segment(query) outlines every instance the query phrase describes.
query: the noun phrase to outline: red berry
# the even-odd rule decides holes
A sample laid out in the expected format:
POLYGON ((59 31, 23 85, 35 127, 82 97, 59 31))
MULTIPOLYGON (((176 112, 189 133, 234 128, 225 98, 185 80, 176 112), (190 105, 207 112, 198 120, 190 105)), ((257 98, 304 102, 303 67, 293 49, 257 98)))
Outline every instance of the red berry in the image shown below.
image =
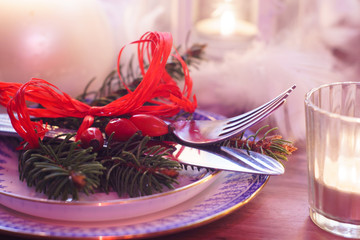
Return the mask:
POLYGON ((176 178, 179 174, 179 172, 177 170, 173 169, 160 169, 159 172, 172 178, 176 178))
POLYGON ((133 115, 130 119, 131 122, 141 131, 144 136, 148 136, 152 137, 161 136, 166 134, 169 132, 168 125, 161 119, 157 117, 152 115, 142 114, 136 114, 138 115, 133 115))
POLYGON ((93 147, 94 152, 95 151, 99 151, 103 147, 104 143, 104 139, 102 133, 99 129, 94 127, 90 127, 83 132, 80 137, 81 142, 81 146, 84 148, 93 147))
POLYGON ((111 120, 110 120, 106 127, 105 128, 105 132, 107 136, 110 136, 113 132, 114 134, 112 139, 115 141, 126 141, 137 132, 140 130, 128 119, 124 118, 115 118, 111 120))
POLYGON ((79 188, 80 189, 82 189, 86 184, 86 176, 84 174, 72 171, 71 171, 70 175, 71 179, 75 186, 79 188))

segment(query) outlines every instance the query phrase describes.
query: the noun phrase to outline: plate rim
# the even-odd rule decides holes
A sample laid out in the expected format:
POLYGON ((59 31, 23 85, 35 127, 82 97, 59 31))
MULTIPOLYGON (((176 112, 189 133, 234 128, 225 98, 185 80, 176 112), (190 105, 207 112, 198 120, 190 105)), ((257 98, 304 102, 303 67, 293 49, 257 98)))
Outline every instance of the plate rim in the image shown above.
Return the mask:
MULTIPOLYGON (((215 214, 205 218, 199 219, 195 222, 182 226, 155 232, 134 234, 126 235, 113 235, 101 236, 105 239, 128 239, 147 238, 158 237, 172 234, 196 228, 215 221, 220 219, 232 213, 236 210, 245 205, 250 201, 254 199, 261 191, 269 181, 270 177, 269 175, 257 175, 257 182, 261 176, 264 179, 260 186, 246 199, 237 203, 226 209, 215 214)), ((30 232, 18 231, 10 230, 10 228, 5 226, 0 226, 0 232, 1 232, 9 236, 22 237, 34 237, 42 239, 90 239, 99 239, 99 236, 60 236, 44 235, 44 233, 34 232, 28 231, 30 232)), ((29 216, 29 215, 17 212, 4 206, 0 206, 1 208, 5 208, 5 211, 10 211, 10 214, 19 214, 21 218, 22 215, 29 216)), ((222 173, 227 174, 232 174, 229 172, 222 171, 222 173)), ((178 212, 180 213, 190 208, 189 207, 178 212)), ((201 204, 201 201, 196 203, 197 204, 201 204)), ((241 172, 236 174, 242 174, 241 172)), ((234 198, 238 199, 239 197, 234 198)), ((211 194, 215 194, 215 192, 211 194)), ((176 215, 176 213, 172 215, 176 215)))
MULTIPOLYGON (((130 238, 130 239, 139 238, 143 238, 158 237, 170 234, 172 234, 188 230, 202 226, 210 223, 220 219, 232 213, 250 201, 258 195, 258 194, 264 187, 267 183, 269 181, 270 177, 269 175, 263 175, 267 177, 266 178, 263 184, 255 191, 244 201, 242 201, 223 211, 210 217, 204 219, 195 223, 185 226, 173 229, 165 230, 161 232, 156 232, 148 234, 140 234, 130 238)), ((126 236, 121 237, 115 236, 109 236, 110 239, 116 237, 114 238, 121 239, 125 239, 128 237, 126 236)), ((96 239, 98 238, 93 238, 96 239)))

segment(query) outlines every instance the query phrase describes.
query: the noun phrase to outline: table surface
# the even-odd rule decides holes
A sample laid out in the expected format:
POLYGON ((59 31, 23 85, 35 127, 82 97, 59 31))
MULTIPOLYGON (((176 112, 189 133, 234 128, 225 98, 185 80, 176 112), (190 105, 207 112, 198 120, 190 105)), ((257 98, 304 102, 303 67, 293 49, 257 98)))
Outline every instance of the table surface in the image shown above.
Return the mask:
MULTIPOLYGON (((285 175, 271 177, 263 189, 252 201, 228 215, 211 223, 192 229, 170 235, 162 236, 154 239, 161 240, 170 239, 174 240, 193 239, 227 239, 245 239, 249 240, 256 239, 290 239, 294 240, 307 239, 345 239, 326 232, 322 230, 312 223, 308 213, 307 192, 306 153, 304 144, 301 143, 296 145, 299 149, 290 157, 289 161, 285 163, 286 171, 285 175)), ((19 238, 0 235, 0 239, 6 239, 13 240, 19 238)))

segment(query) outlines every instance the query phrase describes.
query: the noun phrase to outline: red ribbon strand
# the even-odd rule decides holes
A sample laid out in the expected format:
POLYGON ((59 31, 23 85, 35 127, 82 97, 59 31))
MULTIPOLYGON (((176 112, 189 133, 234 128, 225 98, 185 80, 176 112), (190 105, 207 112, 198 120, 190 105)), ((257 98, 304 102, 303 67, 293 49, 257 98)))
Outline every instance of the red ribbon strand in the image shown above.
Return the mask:
POLYGON ((33 78, 25 84, 0 82, 0 104, 7 107, 7 110, 14 128, 17 132, 28 144, 29 148, 36 148, 40 145, 38 141, 44 137, 46 131, 41 122, 32 122, 29 116, 50 118, 67 117, 83 118, 83 121, 76 135, 80 136, 82 132, 92 125, 95 116, 118 116, 127 114, 132 115, 140 113, 145 113, 159 116, 160 117, 169 117, 177 114, 181 109, 191 113, 195 111, 197 104, 195 95, 192 95, 192 81, 186 64, 175 49, 175 54, 171 55, 173 48, 172 37, 170 33, 156 32, 147 32, 138 40, 130 44, 137 44, 138 55, 138 61, 143 79, 134 91, 130 91, 121 77, 120 70, 120 61, 125 45, 120 51, 118 57, 118 74, 120 79, 129 93, 104 106, 96 107, 90 106, 71 97, 67 94, 63 92, 54 85, 42 79, 33 78), (169 56, 173 56, 181 63, 185 77, 184 89, 181 91, 174 79, 167 73, 165 67, 168 60, 169 56), (38 103, 43 108, 29 108, 27 102, 38 103), (145 69, 145 62, 149 63, 148 69, 145 69), (152 103, 152 105, 143 105, 146 103, 152 103))

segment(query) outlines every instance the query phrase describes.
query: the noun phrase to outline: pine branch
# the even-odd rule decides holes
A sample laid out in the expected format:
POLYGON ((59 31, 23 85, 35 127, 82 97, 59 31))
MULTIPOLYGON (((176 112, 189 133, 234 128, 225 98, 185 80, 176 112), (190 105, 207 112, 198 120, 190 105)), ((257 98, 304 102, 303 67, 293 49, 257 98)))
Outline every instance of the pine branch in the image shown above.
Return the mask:
MULTIPOLYGON (((40 148, 23 151, 19 158, 19 167, 20 179, 27 182, 28 187, 35 187, 36 192, 41 192, 47 195, 49 199, 59 199, 66 200, 70 197, 76 201, 79 197, 79 193, 91 194, 98 190, 106 192, 115 191, 120 196, 138 197, 164 191, 164 186, 173 190, 179 170, 190 167, 194 170, 202 168, 185 165, 171 159, 170 155, 173 149, 159 145, 154 145, 150 137, 141 137, 138 133, 125 142, 112 142, 112 135, 108 139, 107 147, 98 153, 93 153, 92 148, 82 149, 79 142, 74 142, 70 140, 74 135, 60 135, 53 139, 40 140, 40 148)), ((278 135, 268 135, 277 128, 268 129, 260 138, 260 132, 268 126, 264 126, 252 135, 244 137, 244 133, 237 137, 226 141, 220 144, 238 148, 248 149, 268 155, 278 160, 287 160, 287 156, 297 149, 291 143, 283 139, 278 135)), ((213 169, 206 169, 212 172, 213 169)))
POLYGON ((297 148, 293 146, 292 142, 284 140, 281 135, 268 135, 274 131, 278 128, 272 128, 265 132, 261 138, 259 137, 261 131, 269 126, 267 125, 260 128, 253 134, 249 136, 245 137, 244 132, 237 137, 226 141, 221 144, 232 147, 245 149, 261 153, 269 156, 279 161, 283 160, 287 161, 287 156, 291 155, 297 148))
POLYGON ((65 200, 70 197, 75 200, 79 199, 79 193, 83 192, 88 195, 93 193, 97 190, 101 190, 107 192, 116 191, 119 196, 127 195, 131 197, 150 195, 156 192, 162 192, 165 187, 172 189, 177 182, 176 178, 181 167, 179 163, 170 159, 169 154, 173 149, 158 145, 150 146, 150 137, 140 137, 137 133, 126 142, 112 142, 110 136, 108 146, 98 153, 93 153, 92 148, 82 149, 79 142, 74 142, 70 140, 74 135, 68 134, 66 135, 60 135, 53 139, 40 140, 40 148, 27 150, 20 153, 19 162, 19 168, 20 178, 22 181, 26 180, 28 187, 35 187, 36 191, 46 194, 49 199, 60 199, 65 200))
POLYGON ((177 183, 176 178, 181 167, 179 163, 170 159, 167 157, 172 149, 167 148, 159 145, 149 146, 150 137, 145 137, 137 141, 136 139, 139 137, 135 135, 134 137, 125 143, 109 143, 107 149, 103 152, 106 152, 106 156, 101 156, 102 160, 101 161, 106 168, 106 175, 104 175, 102 182, 103 190, 106 192, 113 190, 120 196, 124 196, 126 194, 131 197, 150 195, 156 192, 162 192, 164 187, 171 189, 174 188, 173 184, 177 183))
POLYGON ((26 180, 28 187, 34 187, 36 191, 46 194, 49 199, 59 199, 66 200, 70 197, 76 201, 79 197, 79 192, 83 192, 88 195, 95 192, 93 191, 100 186, 100 177, 103 173, 104 168, 96 159, 97 154, 92 152, 92 148, 85 149, 79 148, 79 142, 74 142, 70 140, 74 135, 60 135, 56 138, 48 140, 40 141, 40 148, 27 150, 21 153, 19 157, 19 166, 20 180, 26 180), (66 136, 63 140, 59 138, 66 136))

